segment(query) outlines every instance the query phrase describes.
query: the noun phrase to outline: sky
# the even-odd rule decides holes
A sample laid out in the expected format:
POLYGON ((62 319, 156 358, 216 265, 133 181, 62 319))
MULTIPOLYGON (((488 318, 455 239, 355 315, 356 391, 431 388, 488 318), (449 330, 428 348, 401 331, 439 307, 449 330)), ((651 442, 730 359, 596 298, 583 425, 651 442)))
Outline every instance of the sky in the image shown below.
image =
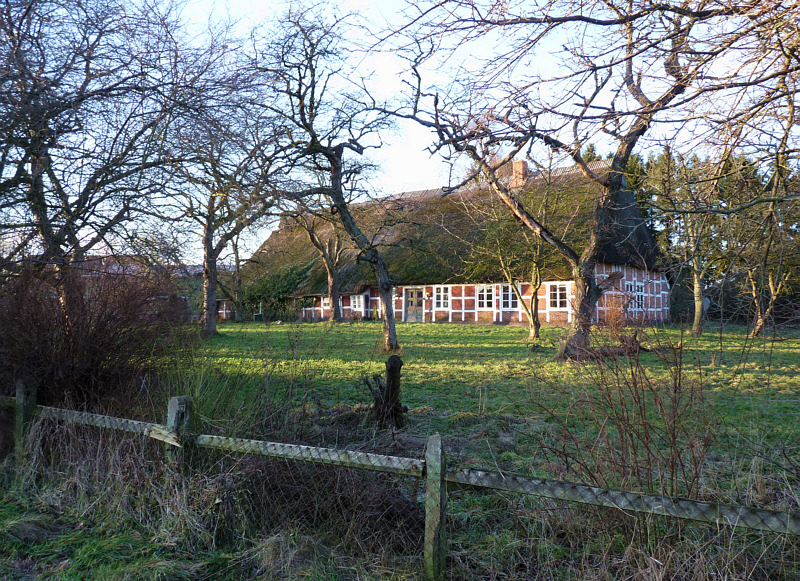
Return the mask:
MULTIPOLYGON (((387 134, 380 149, 372 151, 371 157, 378 165, 379 171, 371 181, 378 194, 389 194, 433 188, 448 184, 451 180, 452 167, 437 155, 431 155, 427 150, 435 136, 428 130, 413 122, 400 121, 395 132, 387 134)), ((228 15, 235 21, 240 21, 244 28, 269 20, 282 13, 290 3, 283 0, 191 0, 184 14, 201 25, 211 17, 224 17, 228 15)), ((397 19, 397 14, 406 2, 402 0, 329 0, 328 4, 338 6, 344 14, 351 12, 358 13, 372 23, 380 24, 397 19)), ((376 69, 378 85, 389 91, 400 90, 401 86, 398 76, 398 62, 389 55, 377 55, 368 65, 376 69)))
MULTIPOLYGON (((426 151, 436 137, 427 129, 412 121, 397 121, 396 130, 383 136, 384 146, 370 151, 370 159, 379 168, 369 182, 373 190, 370 195, 380 196, 440 187, 457 181, 464 170, 452 167, 440 157, 426 151)), ((182 16, 203 29, 210 20, 229 18, 240 23, 243 33, 254 25, 269 21, 286 10, 292 0, 188 0, 182 16)), ((357 13, 371 23, 379 25, 398 20, 398 14, 405 4, 405 0, 327 0, 327 4, 338 7, 342 14, 357 13)), ((401 91, 399 60, 390 54, 368 56, 365 67, 375 70, 376 86, 389 94, 401 91)), ((247 256, 253 253, 270 234, 274 225, 243 234, 240 242, 244 247, 241 254, 247 256)), ((191 246, 185 248, 184 260, 188 263, 202 263, 202 248, 198 240, 193 240, 191 246)), ((231 255, 222 254, 221 263, 232 260, 231 255)))

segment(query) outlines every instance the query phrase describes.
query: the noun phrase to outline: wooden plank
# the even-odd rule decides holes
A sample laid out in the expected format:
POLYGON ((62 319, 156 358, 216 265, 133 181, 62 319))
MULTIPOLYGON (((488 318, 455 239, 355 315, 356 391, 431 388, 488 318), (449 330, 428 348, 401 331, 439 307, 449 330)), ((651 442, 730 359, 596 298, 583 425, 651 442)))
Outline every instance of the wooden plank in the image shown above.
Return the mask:
POLYGON ((580 484, 543 479, 527 478, 515 475, 506 475, 484 471, 467 469, 446 473, 445 480, 450 483, 470 487, 491 488, 568 501, 686 519, 796 535, 800 535, 800 518, 788 512, 774 511, 684 499, 604 489, 580 484))
MULTIPOLYGON (((168 405, 166 432, 172 435, 174 439, 177 443, 167 449, 165 454, 167 461, 175 466, 179 469, 183 466, 184 457, 182 447, 180 442, 187 438, 189 431, 189 421, 193 417, 191 397, 185 396, 175 396, 170 399, 168 405)), ((169 444, 173 443, 169 440, 162 440, 169 444)))
POLYGON ((194 443, 199 447, 226 450, 232 452, 253 454, 271 457, 365 469, 411 476, 421 477, 423 473, 423 460, 389 456, 370 453, 278 443, 204 435, 198 435, 194 443))
POLYGON ((160 424, 158 424, 83 412, 43 406, 37 406, 34 411, 34 415, 38 417, 56 419, 82 425, 87 425, 143 434, 147 434, 152 427, 160 424))
POLYGON ((182 446, 180 439, 177 433, 158 425, 152 425, 149 429, 146 435, 152 438, 168 444, 175 447, 181 448, 182 446))

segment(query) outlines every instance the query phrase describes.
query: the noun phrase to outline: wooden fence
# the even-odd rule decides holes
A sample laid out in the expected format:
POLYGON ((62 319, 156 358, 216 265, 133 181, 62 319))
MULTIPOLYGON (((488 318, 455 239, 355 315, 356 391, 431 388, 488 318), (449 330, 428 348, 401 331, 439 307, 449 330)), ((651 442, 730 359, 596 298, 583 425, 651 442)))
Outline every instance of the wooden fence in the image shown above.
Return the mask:
POLYGON ((352 451, 198 434, 190 398, 183 396, 173 398, 169 401, 166 425, 36 405, 36 393, 18 381, 16 398, 0 397, 0 405, 15 407, 15 452, 18 462, 23 462, 27 447, 27 436, 32 418, 37 417, 57 419, 68 422, 142 434, 163 442, 169 460, 181 464, 185 445, 204 448, 398 474, 425 479, 425 524, 423 558, 425 580, 438 581, 445 579, 447 487, 451 486, 492 489, 638 512, 800 536, 800 518, 795 513, 768 510, 598 488, 582 484, 524 477, 506 473, 475 470, 448 471, 441 437, 437 434, 428 437, 424 460, 352 451))

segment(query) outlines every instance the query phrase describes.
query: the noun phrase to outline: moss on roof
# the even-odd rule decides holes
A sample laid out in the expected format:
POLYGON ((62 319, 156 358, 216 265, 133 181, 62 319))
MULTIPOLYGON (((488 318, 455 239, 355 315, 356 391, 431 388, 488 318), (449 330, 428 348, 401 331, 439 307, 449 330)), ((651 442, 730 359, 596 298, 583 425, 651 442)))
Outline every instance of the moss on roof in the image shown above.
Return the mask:
MULTIPOLYGON (((530 261, 532 238, 486 188, 477 185, 452 192, 439 189, 410 192, 355 205, 352 211, 361 228, 378 246, 394 283, 398 285, 498 281, 503 279, 499 258, 478 250, 492 245, 502 248, 505 256, 522 263, 530 261)), ((569 167, 555 172, 533 176, 517 194, 532 215, 543 217, 545 225, 580 253, 589 234, 602 189, 569 167)), ((288 265, 311 266, 308 278, 297 294, 327 294, 327 274, 318 252, 309 241, 305 230, 290 218, 286 218, 253 255, 248 277, 258 277, 260 272, 273 272, 288 265)), ((605 233, 599 259, 606 262, 655 268, 659 253, 644 223, 632 192, 620 197, 622 204, 614 213, 616 224, 605 233)), ((368 263, 358 260, 358 251, 352 245, 346 248, 340 263, 341 292, 345 294, 361 292, 375 280, 368 263)), ((544 279, 562 280, 571 278, 569 266, 546 244, 542 249, 544 279)), ((333 225, 327 223, 318 228, 319 237, 325 239, 333 235, 333 225)))

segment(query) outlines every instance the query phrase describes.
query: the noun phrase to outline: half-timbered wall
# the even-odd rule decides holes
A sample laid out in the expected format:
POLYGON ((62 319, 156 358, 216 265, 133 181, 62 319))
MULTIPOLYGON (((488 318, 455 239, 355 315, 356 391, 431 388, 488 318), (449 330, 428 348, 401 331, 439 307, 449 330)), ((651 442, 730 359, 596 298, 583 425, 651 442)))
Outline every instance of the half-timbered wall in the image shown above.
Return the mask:
MULTIPOLYGON (((528 324, 527 316, 517 294, 506 283, 482 284, 407 285, 394 287, 393 300, 396 320, 414 322, 441 322, 499 324, 528 324)), ((594 323, 620 320, 649 322, 666 321, 669 316, 669 285, 663 273, 647 271, 633 267, 600 263, 596 266, 598 282, 620 270, 623 276, 598 301, 594 323)), ((540 322, 545 325, 567 325, 572 322, 575 293, 574 283, 570 281, 545 281, 536 293, 540 322)), ((377 288, 371 288, 361 295, 345 295, 341 297, 344 318, 352 319, 376 319, 381 317, 380 299, 377 288)), ((330 318, 331 310, 326 297, 316 297, 314 306, 303 309, 299 317, 304 320, 321 320, 330 318)), ((519 294, 528 306, 532 302, 532 286, 523 282, 518 286, 519 294)))
MULTIPOLYGON (((370 289, 364 293, 353 295, 344 295, 340 296, 343 318, 357 320, 377 318, 380 316, 380 302, 377 289, 370 289)), ((313 305, 302 309, 299 315, 300 320, 309 321, 326 320, 331 317, 332 311, 329 297, 314 297, 313 305)))

